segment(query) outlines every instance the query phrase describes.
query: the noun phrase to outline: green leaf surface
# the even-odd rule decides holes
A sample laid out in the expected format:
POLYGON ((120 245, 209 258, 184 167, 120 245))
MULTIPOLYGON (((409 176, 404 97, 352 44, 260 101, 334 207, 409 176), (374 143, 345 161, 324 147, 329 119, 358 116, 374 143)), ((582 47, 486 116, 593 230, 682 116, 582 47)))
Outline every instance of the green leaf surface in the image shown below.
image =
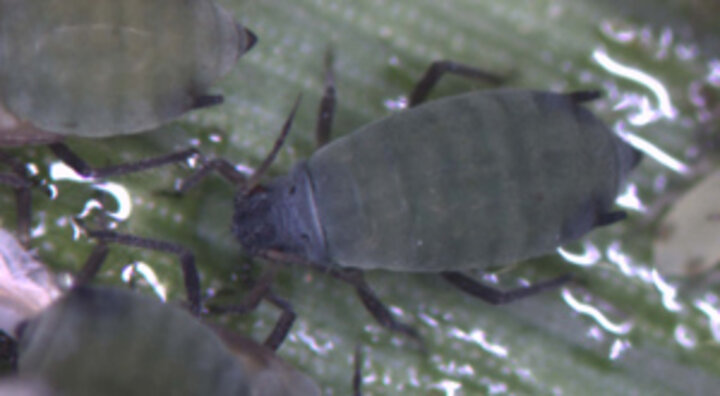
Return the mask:
MULTIPOLYGON (((451 59, 509 76, 509 86, 559 91, 602 88, 606 95, 589 106, 614 129, 634 134, 678 161, 680 165, 656 159, 650 150, 630 179, 646 211, 632 211, 626 222, 596 231, 568 251, 580 252, 591 243, 600 255, 593 265, 573 264, 557 255, 513 266, 498 275, 506 288, 572 271, 580 282, 506 306, 493 307, 459 292, 437 276, 374 271, 366 274, 373 288, 401 319, 417 327, 425 340, 424 348, 403 337, 389 333, 372 320, 351 288, 328 276, 299 267, 282 267, 274 291, 291 302, 299 316, 279 355, 316 379, 330 395, 350 395, 354 347, 360 343, 365 353, 363 371, 365 392, 372 395, 581 394, 714 394, 720 385, 720 303, 713 283, 679 288, 683 279, 666 279, 653 270, 652 241, 656 238, 658 221, 668 203, 714 165, 711 143, 716 139, 720 79, 718 49, 717 5, 711 1, 683 1, 471 0, 433 1, 227 0, 220 2, 261 40, 214 89, 226 96, 224 105, 192 113, 154 132, 135 136, 98 140, 68 140, 68 144, 91 163, 101 165, 143 158, 196 145, 207 155, 222 157, 251 168, 258 166, 270 148, 298 93, 304 94, 289 140, 270 170, 270 176, 283 174, 297 161, 308 157, 314 149, 314 127, 323 81, 323 55, 329 44, 334 48, 338 103, 333 133, 336 138, 392 112, 434 59, 451 59), (668 104, 656 86, 667 91, 668 104)), ((133 207, 129 219, 117 222, 119 231, 181 243, 195 252, 204 288, 222 294, 228 290, 242 296, 242 273, 250 261, 230 233, 234 188, 218 177, 209 179, 180 199, 168 195, 177 179, 189 174, 187 167, 170 167, 111 180, 129 190, 133 207)), ((83 237, 74 242, 70 219, 99 193, 91 184, 52 179, 48 166, 56 161, 43 147, 13 151, 38 166, 40 176, 58 189, 57 199, 34 193, 34 223, 38 231, 33 243, 43 261, 62 272, 78 270, 93 245, 83 237)), ((123 267, 140 260, 150 266, 173 299, 183 299, 182 277, 175 257, 115 245, 98 283, 120 283, 123 267)), ((258 340, 264 339, 280 312, 265 302, 255 314, 219 319, 258 340)), ((485 84, 447 76, 432 94, 434 98, 489 87, 485 84)), ((9 190, 1 195, 3 227, 14 226, 13 196, 9 190)), ((107 208, 114 209, 113 200, 105 195, 107 208)), ((268 264, 256 259, 258 270, 268 264)), ((140 289, 153 292, 140 281, 140 289)))

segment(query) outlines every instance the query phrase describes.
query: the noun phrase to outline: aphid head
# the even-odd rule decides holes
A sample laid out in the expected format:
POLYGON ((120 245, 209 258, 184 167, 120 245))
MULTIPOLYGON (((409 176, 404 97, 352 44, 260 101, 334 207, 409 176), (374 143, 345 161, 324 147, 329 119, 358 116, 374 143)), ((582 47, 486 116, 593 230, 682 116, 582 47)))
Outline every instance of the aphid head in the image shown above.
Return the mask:
POLYGON ((235 202, 235 210, 232 229, 239 241, 250 254, 257 254, 260 250, 274 249, 288 252, 297 251, 298 247, 294 224, 294 203, 283 195, 288 183, 293 184, 287 177, 274 179, 269 186, 259 185, 260 179, 272 162, 279 151, 291 127, 293 118, 299 105, 301 96, 299 95, 272 149, 260 166, 244 185, 242 190, 237 194, 235 202))
POLYGON ((273 212, 273 198, 272 190, 260 186, 247 193, 241 192, 237 194, 235 201, 235 210, 232 225, 232 229, 233 233, 246 250, 251 254, 255 254, 259 251, 271 248, 277 245, 276 241, 277 235, 275 223, 275 216, 273 212))

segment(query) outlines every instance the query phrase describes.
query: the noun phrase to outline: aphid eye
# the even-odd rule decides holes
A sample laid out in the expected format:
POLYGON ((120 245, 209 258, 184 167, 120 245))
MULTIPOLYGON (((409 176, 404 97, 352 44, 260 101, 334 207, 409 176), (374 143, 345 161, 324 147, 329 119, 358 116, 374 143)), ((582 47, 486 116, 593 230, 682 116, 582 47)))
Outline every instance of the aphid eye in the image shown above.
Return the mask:
POLYGON ((296 189, 295 185, 294 185, 290 187, 289 191, 289 195, 294 195, 296 191, 296 189))
POLYGON ((301 239, 305 242, 309 242, 310 240, 309 235, 305 233, 301 234, 301 239))

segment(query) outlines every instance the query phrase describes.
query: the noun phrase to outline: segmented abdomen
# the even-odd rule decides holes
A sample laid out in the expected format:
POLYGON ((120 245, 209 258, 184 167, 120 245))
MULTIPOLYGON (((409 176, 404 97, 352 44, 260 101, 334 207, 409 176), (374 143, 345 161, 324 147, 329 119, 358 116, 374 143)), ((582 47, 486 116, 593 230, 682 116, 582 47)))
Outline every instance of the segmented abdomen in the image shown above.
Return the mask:
POLYGON ((606 212, 612 204, 629 165, 620 163, 622 158, 631 158, 618 150, 631 150, 589 112, 564 95, 529 91, 495 91, 481 93, 475 92, 432 102, 373 123, 323 148, 310 158, 308 166, 315 194, 315 201, 325 236, 328 256, 342 266, 410 271, 436 271, 501 265, 552 252, 560 244, 577 238, 591 229, 597 214, 606 212))

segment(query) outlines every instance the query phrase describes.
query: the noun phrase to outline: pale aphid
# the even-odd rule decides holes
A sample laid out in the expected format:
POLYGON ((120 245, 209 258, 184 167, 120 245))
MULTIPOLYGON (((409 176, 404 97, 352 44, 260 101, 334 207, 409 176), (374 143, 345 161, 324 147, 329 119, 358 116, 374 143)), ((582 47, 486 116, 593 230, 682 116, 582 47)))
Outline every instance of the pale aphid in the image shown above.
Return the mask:
POLYGON ((171 0, 157 1, 135 0, 0 0, 0 100, 12 113, 42 129, 65 135, 97 137, 134 133, 154 128, 194 108, 220 103, 222 97, 209 95, 208 90, 215 81, 230 70, 240 56, 252 47, 256 39, 253 34, 235 21, 232 15, 211 0, 171 0))

